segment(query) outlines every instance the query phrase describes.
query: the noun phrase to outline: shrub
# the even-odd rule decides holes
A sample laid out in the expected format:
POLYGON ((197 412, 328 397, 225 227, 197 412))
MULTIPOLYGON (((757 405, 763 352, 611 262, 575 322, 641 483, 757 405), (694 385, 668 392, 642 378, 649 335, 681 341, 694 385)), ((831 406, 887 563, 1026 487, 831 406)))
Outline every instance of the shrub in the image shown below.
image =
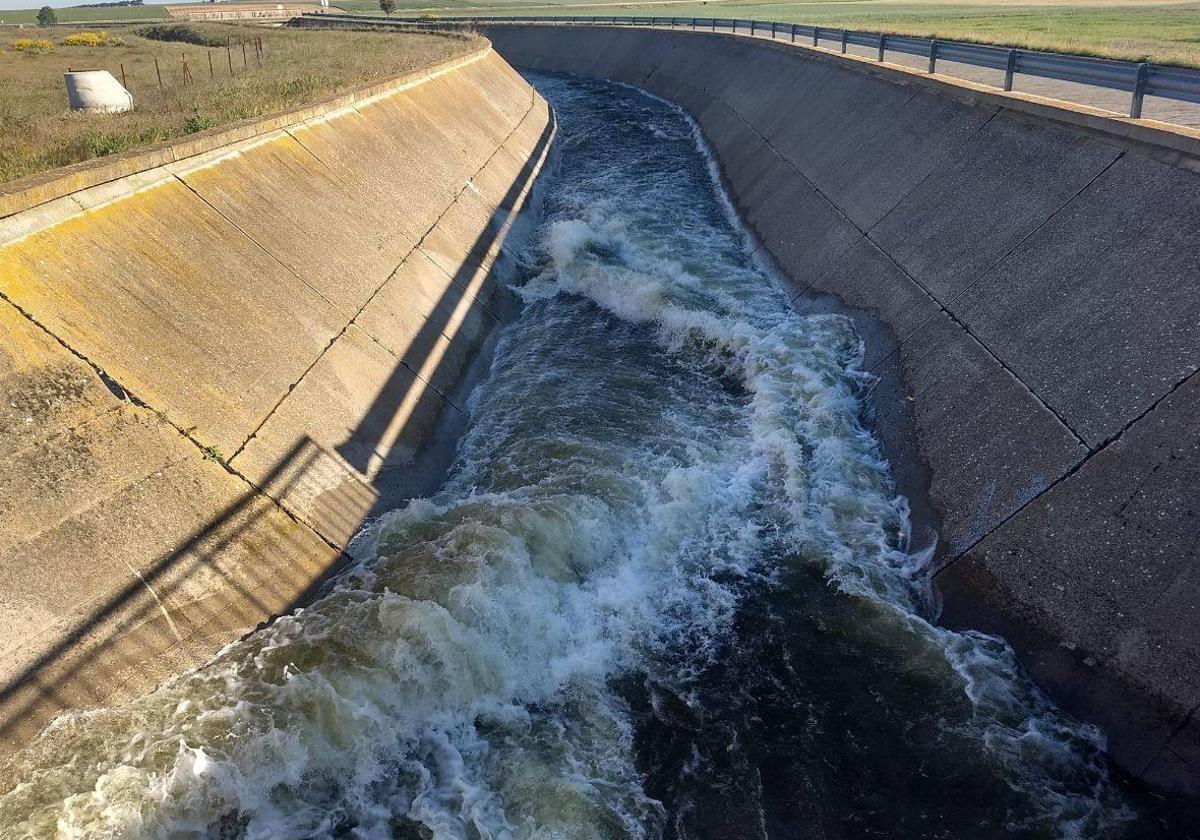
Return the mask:
POLYGON ((64 46, 88 46, 92 47, 105 46, 118 46, 124 43, 121 39, 111 35, 106 31, 95 32, 84 31, 69 35, 63 38, 61 42, 64 46))
POLYGON ((198 46, 213 47, 225 46, 228 39, 211 35, 198 30, 187 24, 161 24, 144 27, 138 30, 136 34, 152 40, 193 44, 198 46))
POLYGON ((215 119, 201 115, 198 113, 188 117, 184 122, 184 133, 194 133, 214 127, 218 123, 215 119))
POLYGON ((10 44, 14 50, 30 54, 39 54, 47 52, 53 49, 53 43, 49 39, 29 38, 20 38, 14 41, 10 44))

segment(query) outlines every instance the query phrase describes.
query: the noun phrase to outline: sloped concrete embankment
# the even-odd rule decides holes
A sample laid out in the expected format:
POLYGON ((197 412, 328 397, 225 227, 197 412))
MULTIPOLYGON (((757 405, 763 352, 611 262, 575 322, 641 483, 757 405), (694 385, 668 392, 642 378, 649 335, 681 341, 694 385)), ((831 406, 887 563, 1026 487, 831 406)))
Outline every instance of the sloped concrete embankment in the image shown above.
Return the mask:
POLYGON ((507 302, 499 282, 514 264, 510 253, 537 211, 531 187, 549 149, 554 127, 546 103, 500 58, 487 47, 428 70, 316 106, 182 143, 10 186, 0 197, 0 439, 5 453, 0 483, 0 736, 6 751, 25 741, 57 711, 125 699, 211 656, 221 646, 303 598, 341 558, 347 542, 371 511, 436 484, 465 413, 464 398, 507 302))
POLYGON ((500 26, 487 33, 513 65, 593 75, 636 85, 682 106, 696 119, 718 159, 729 192, 751 229, 793 284, 799 310, 851 312, 867 342, 865 367, 880 377, 873 402, 877 429, 927 534, 941 533, 934 560, 948 623, 1004 633, 1035 677, 1071 710, 1104 726, 1118 762, 1160 786, 1200 795, 1200 431, 1200 380, 1193 376, 1200 361, 1200 181, 1196 140, 998 95, 780 44, 692 32, 500 26))

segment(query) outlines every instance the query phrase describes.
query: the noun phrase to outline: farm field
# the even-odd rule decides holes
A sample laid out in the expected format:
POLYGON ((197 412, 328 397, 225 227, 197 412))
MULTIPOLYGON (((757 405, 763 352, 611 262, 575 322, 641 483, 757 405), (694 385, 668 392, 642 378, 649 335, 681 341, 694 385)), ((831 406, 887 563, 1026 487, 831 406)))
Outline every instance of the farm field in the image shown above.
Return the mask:
MULTIPOLYGON (((737 0, 651 0, 633 3, 606 1, 595 3, 499 0, 490 3, 425 0, 400 4, 396 13, 444 15, 495 14, 647 15, 751 18, 1049 50, 1195 67, 1200 65, 1200 2, 1138 2, 1134 0, 1041 0, 1032 3, 973 0, 907 0, 850 0, 846 2, 818 0, 766 3, 737 0)), ((368 0, 341 0, 337 5, 350 11, 379 14, 379 4, 368 0)))
POLYGON ((72 34, 90 30, 61 26, 44 29, 0 30, 0 182, 283 110, 430 64, 467 50, 475 42, 470 37, 364 32, 323 32, 235 25, 229 24, 155 24, 159 40, 145 36, 153 33, 149 27, 121 27, 108 31, 108 45, 68 46, 62 42, 72 34), (68 108, 62 74, 69 69, 106 69, 125 82, 134 97, 135 109, 123 114, 72 113, 68 108), (254 47, 259 37, 263 48, 261 58, 254 47))
MULTIPOLYGON (((147 5, 143 6, 85 8, 81 7, 67 8, 54 8, 59 23, 83 23, 121 21, 140 22, 166 19, 168 14, 164 5, 147 5)), ((36 25, 38 9, 34 8, 0 10, 0 24, 16 24, 28 26, 36 25)))

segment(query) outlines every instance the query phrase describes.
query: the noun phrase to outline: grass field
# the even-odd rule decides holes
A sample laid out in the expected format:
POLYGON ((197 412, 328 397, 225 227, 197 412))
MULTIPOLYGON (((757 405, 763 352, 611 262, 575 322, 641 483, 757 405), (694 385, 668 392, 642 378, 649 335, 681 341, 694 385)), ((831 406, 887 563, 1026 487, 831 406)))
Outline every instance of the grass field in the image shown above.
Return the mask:
MULTIPOLYGON (((98 21, 151 21, 164 19, 168 16, 165 7, 160 5, 134 7, 68 8, 56 8, 55 13, 60 23, 86 23, 98 21)), ((17 10, 0 10, 0 24, 20 24, 31 26, 36 24, 37 9, 19 9, 17 10)))
MULTIPOLYGON (((541 14, 710 16, 749 18, 1015 46, 1200 67, 1200 2, 1140 2, 1136 0, 1042 0, 1035 2, 989 0, 840 0, 792 0, 788 2, 765 3, 742 0, 655 0, 625 3, 608 0, 583 5, 576 0, 499 0, 490 3, 425 0, 400 2, 400 9, 419 14, 541 14)), ((350 10, 379 14, 378 4, 367 0, 342 0, 336 4, 350 10)))
POLYGON ((79 28, 24 29, 0 33, 0 182, 273 112, 315 100, 349 88, 425 66, 472 48, 475 39, 392 33, 308 31, 214 24, 191 24, 187 27, 217 47, 148 39, 137 34, 142 28, 122 27, 109 33, 125 43, 116 46, 74 47, 62 45, 62 39, 79 28), (120 80, 123 66, 128 89, 134 94, 135 110, 124 114, 71 113, 68 109, 62 73, 72 69, 107 69, 120 80), (12 48, 17 37, 50 39, 55 46, 49 51, 32 55, 12 48), (260 68, 252 44, 244 52, 239 43, 261 36, 265 54, 260 68), (184 79, 185 61, 193 81, 184 79))

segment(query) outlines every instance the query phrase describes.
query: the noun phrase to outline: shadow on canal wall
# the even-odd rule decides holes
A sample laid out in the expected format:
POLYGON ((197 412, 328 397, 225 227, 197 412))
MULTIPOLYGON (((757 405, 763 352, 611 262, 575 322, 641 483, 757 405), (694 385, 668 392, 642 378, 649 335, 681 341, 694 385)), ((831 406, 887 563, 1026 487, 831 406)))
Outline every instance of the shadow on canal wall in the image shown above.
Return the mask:
POLYGON ((947 623, 1005 634, 1036 679, 1070 710, 1104 727, 1117 762, 1159 787, 1200 795, 1200 440, 1195 419, 1200 413, 1200 310, 1200 139, 1028 97, 1013 97, 869 61, 743 37, 667 30, 501 25, 484 31, 514 66, 595 76, 635 85, 684 107, 697 122, 719 162, 727 190, 757 240, 793 285, 795 307, 804 312, 837 311, 853 316, 866 343, 865 367, 876 375, 874 424, 894 467, 899 487, 914 503, 918 542, 938 536, 934 564, 947 623))
POLYGON ((5 459, 0 481, 0 753, 22 746, 58 711, 126 700, 205 660, 232 639, 307 600, 343 559, 343 549, 367 517, 439 485, 465 421, 465 396, 486 367, 497 326, 515 307, 504 282, 539 212, 533 184, 550 153, 554 121, 544 100, 487 46, 443 64, 316 106, 122 159, 11 185, 0 196, 0 437, 5 459))

